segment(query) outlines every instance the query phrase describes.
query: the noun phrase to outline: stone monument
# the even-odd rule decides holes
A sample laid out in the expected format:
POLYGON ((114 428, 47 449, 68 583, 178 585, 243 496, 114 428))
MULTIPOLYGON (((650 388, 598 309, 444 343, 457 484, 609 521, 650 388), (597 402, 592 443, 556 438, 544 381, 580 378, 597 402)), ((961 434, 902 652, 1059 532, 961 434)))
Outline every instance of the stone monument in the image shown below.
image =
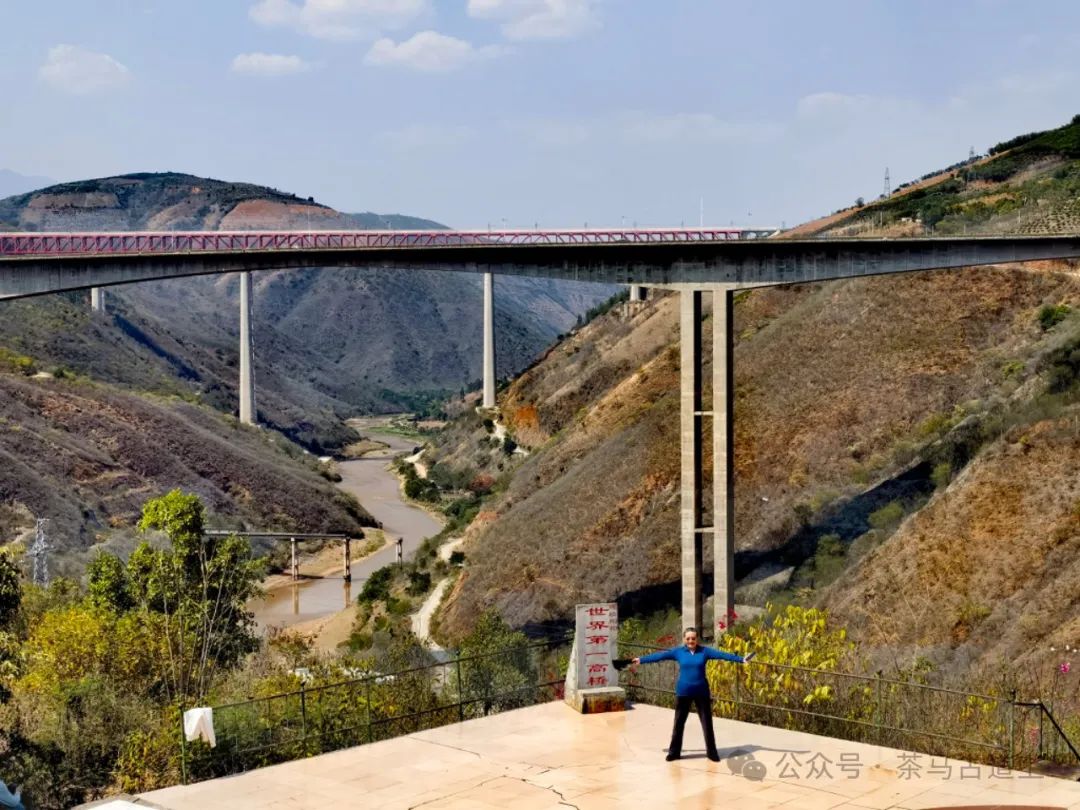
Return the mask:
POLYGON ((618 674, 614 665, 618 631, 617 606, 613 603, 576 605, 575 635, 566 679, 565 701, 580 713, 594 713, 625 710, 626 693, 618 684, 618 674))

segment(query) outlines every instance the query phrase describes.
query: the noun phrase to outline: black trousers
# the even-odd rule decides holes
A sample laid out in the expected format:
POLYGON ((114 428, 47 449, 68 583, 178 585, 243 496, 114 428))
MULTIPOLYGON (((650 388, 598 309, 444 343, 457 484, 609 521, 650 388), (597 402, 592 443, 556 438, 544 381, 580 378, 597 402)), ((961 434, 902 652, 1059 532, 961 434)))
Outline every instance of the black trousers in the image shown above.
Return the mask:
POLYGON ((681 756, 684 729, 692 704, 696 708, 702 727, 707 754, 715 756, 717 752, 713 726, 713 721, 711 707, 711 695, 707 694, 690 696, 677 696, 676 700, 674 725, 671 740, 668 751, 669 755, 681 756))

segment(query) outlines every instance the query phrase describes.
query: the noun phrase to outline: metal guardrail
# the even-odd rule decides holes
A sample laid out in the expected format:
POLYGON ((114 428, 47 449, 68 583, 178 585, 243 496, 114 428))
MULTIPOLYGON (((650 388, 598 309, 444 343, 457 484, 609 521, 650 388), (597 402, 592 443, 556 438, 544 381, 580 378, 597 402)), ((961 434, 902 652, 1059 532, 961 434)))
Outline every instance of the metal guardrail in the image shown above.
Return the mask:
MULTIPOLYGON (((380 740, 562 698, 570 639, 562 638, 383 674, 374 672, 346 681, 323 684, 213 707, 217 747, 186 743, 181 726, 181 771, 184 784, 380 740)), ((714 684, 714 715, 897 748, 919 741, 908 750, 989 764, 1026 767, 1038 761, 1080 764, 1080 753, 1044 702, 981 694, 908 681, 755 661, 746 666, 719 666, 714 684), (828 686, 808 703, 804 697, 828 686)), ((633 701, 662 706, 674 705, 675 662, 666 662, 623 671, 620 681, 633 701)), ((620 654, 630 658, 659 647, 620 643, 620 654)))
MULTIPOLYGON (((1061 764, 1073 760, 1080 765, 1080 752, 1042 701, 1018 701, 1015 692, 1006 697, 983 694, 882 677, 814 669, 753 660, 746 666, 719 666, 713 695, 715 715, 896 748, 917 741, 920 753, 983 761, 1012 767, 1046 760, 1061 764), (822 686, 828 689, 808 699, 822 686)), ((675 663, 665 662, 622 672, 622 683, 632 700, 659 705, 674 705, 675 663)), ((635 657, 659 647, 620 643, 620 655, 635 657)))
POLYGON ((183 783, 224 776, 282 762, 387 739, 439 726, 562 698, 569 644, 565 638, 480 654, 383 674, 374 672, 350 680, 316 685, 285 692, 212 707, 217 745, 212 749, 202 742, 188 743, 183 732, 181 711, 181 774, 183 783))

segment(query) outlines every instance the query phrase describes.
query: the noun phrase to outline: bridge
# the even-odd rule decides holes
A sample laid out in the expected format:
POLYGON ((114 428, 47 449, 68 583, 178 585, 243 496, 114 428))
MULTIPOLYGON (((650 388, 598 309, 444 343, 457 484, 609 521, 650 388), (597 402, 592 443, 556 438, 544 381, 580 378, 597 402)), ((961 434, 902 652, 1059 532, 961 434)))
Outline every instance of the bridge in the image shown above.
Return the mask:
POLYGON ((680 291, 681 367, 681 497, 682 615, 685 624, 722 632, 734 609, 733 332, 733 291, 746 288, 885 274, 1080 257, 1080 235, 906 238, 902 239, 775 239, 773 229, 719 228, 670 229, 503 230, 497 231, 345 231, 98 233, 0 233, 0 299, 92 288, 95 307, 102 306, 101 288, 120 284, 207 274, 241 273, 240 420, 255 423, 251 338, 251 271, 299 268, 354 267, 414 270, 419 268, 484 274, 483 406, 495 407, 494 275, 516 275, 631 285, 631 298, 640 298, 644 287, 665 287, 680 291), (702 293, 713 295, 712 379, 713 411, 703 411, 702 293), (711 420, 713 525, 704 525, 703 471, 705 420, 711 420), (712 537, 714 569, 714 614, 706 620, 702 605, 703 548, 706 537, 712 537))

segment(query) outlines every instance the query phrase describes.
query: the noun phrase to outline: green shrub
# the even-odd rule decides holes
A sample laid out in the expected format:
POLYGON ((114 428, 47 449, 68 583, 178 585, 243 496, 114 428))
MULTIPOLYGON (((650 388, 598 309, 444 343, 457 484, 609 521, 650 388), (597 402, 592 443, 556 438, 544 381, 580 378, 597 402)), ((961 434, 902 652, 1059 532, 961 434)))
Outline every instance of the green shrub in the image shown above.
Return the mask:
POLYGON ((1058 305, 1048 305, 1044 306, 1040 309, 1037 317, 1039 324, 1043 331, 1048 331, 1063 321, 1071 311, 1069 305, 1063 303, 1058 305))
POLYGON ((371 574, 366 581, 358 597, 359 602, 369 604, 376 601, 386 601, 390 596, 390 586, 394 577, 394 569, 390 566, 384 566, 371 574))
POLYGON ((931 479, 937 489, 944 489, 952 479, 952 465, 947 461, 942 461, 934 466, 931 475, 931 479))
POLYGON ((902 505, 899 501, 893 500, 870 514, 868 520, 871 526, 875 529, 883 531, 890 531, 896 528, 903 518, 905 511, 902 505))
POLYGON ((409 581, 407 587, 407 592, 413 596, 419 596, 429 592, 431 585, 431 574, 426 571, 414 570, 409 572, 409 581))

